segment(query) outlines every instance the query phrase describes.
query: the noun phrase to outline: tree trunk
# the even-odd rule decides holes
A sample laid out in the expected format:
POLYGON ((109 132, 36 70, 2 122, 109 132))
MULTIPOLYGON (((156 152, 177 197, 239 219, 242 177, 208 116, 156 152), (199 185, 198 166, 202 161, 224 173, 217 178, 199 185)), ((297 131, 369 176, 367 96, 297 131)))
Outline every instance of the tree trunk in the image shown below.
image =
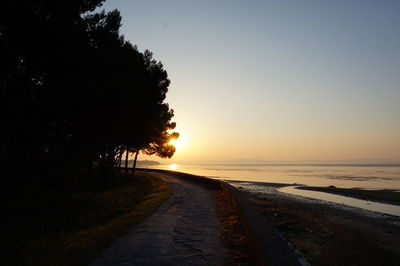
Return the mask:
POLYGON ((137 159, 139 153, 139 149, 137 149, 135 155, 133 163, 132 171, 132 175, 133 177, 135 176, 135 172, 137 159))
POLYGON ((122 153, 120 153, 118 157, 117 166, 117 168, 121 168, 122 158, 122 153))
POLYGON ((110 169, 109 172, 109 178, 112 184, 113 179, 114 175, 114 173, 115 167, 114 169, 116 155, 115 150, 114 148, 110 149, 108 160, 108 165, 106 166, 110 169))
POLYGON ((129 153, 129 149, 127 145, 126 149, 125 164, 125 172, 128 172, 128 163, 129 153))
POLYGON ((123 152, 121 149, 118 149, 116 153, 116 157, 114 165, 114 167, 120 169, 121 167, 121 163, 123 152))

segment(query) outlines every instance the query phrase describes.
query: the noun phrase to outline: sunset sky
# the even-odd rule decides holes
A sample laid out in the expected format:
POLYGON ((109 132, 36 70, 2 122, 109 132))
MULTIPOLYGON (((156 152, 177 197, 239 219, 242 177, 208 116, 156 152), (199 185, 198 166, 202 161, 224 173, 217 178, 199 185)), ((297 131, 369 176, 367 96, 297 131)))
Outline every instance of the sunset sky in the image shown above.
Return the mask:
POLYGON ((137 45, 140 51, 147 49, 153 52, 155 58, 163 63, 171 80, 167 101, 175 111, 175 120, 178 124, 177 131, 181 133, 181 143, 175 155, 169 162, 208 162, 224 160, 330 160, 363 158, 400 160, 400 1, 345 0, 331 1, 236 1, 232 0, 200 1, 183 0, 179 1, 157 1, 107 0, 104 6, 107 10, 120 9, 123 19, 122 31, 126 39, 137 45))

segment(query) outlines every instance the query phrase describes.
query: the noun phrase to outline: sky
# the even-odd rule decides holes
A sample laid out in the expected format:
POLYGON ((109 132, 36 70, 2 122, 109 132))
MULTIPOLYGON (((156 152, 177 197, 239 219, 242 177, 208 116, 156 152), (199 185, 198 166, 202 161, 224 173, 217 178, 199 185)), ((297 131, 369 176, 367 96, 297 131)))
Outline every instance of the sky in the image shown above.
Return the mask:
POLYGON ((176 130, 182 134, 175 156, 168 162, 211 162, 235 160, 255 161, 260 160, 311 160, 387 159, 400 161, 400 15, 400 1, 348 0, 324 1, 311 0, 253 1, 220 0, 208 1, 181 0, 157 1, 107 0, 103 7, 107 10, 118 9, 122 16, 121 34, 141 51, 150 50, 156 59, 162 62, 168 73, 171 83, 166 100, 175 111, 176 130))

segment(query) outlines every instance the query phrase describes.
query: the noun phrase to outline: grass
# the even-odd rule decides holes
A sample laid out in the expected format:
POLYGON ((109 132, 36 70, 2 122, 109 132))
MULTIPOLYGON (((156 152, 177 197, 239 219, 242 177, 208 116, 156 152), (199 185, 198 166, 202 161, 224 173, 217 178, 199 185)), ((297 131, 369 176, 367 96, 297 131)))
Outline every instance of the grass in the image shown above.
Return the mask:
POLYGON ((113 239, 146 217, 171 195, 169 187, 161 180, 150 173, 138 173, 135 178, 120 173, 117 181, 111 189, 88 192, 60 193, 53 192, 44 195, 32 196, 5 201, 1 203, 3 214, 1 240, 2 265, 86 265, 97 256, 110 244, 113 239))
POLYGON ((221 231, 220 236, 224 244, 226 253, 227 255, 222 265, 257 265, 255 258, 255 252, 251 249, 250 240, 245 232, 245 226, 241 218, 240 218, 238 210, 232 202, 232 199, 222 190, 218 190, 213 193, 216 201, 217 215, 221 223, 221 231))

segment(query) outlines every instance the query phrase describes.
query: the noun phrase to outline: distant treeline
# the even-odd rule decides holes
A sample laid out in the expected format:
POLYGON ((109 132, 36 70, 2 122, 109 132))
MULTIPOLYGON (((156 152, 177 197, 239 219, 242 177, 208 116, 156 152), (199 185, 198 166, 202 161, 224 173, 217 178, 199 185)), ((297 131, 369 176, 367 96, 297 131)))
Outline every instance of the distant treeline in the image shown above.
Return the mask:
POLYGON ((65 187, 76 186, 94 177, 98 183, 105 184, 112 182, 114 168, 121 166, 123 154, 127 152, 137 154, 141 151, 147 154, 156 154, 162 157, 172 157, 176 148, 168 143, 170 139, 179 137, 170 131, 176 127, 171 120, 174 114, 165 100, 170 82, 162 64, 154 59, 150 51, 141 52, 120 34, 121 16, 117 10, 96 12, 104 0, 49 1, 43 0, 2 0, 0 4, 0 167, 0 173, 4 181, 30 185, 35 184, 65 187))
MULTIPOLYGON (((138 160, 137 162, 137 166, 152 166, 159 165, 161 164, 157 161, 149 160, 138 160)), ((132 167, 135 163, 135 160, 133 159, 127 161, 128 163, 128 167, 132 167)), ((122 160, 122 165, 125 165, 126 160, 122 160)))

